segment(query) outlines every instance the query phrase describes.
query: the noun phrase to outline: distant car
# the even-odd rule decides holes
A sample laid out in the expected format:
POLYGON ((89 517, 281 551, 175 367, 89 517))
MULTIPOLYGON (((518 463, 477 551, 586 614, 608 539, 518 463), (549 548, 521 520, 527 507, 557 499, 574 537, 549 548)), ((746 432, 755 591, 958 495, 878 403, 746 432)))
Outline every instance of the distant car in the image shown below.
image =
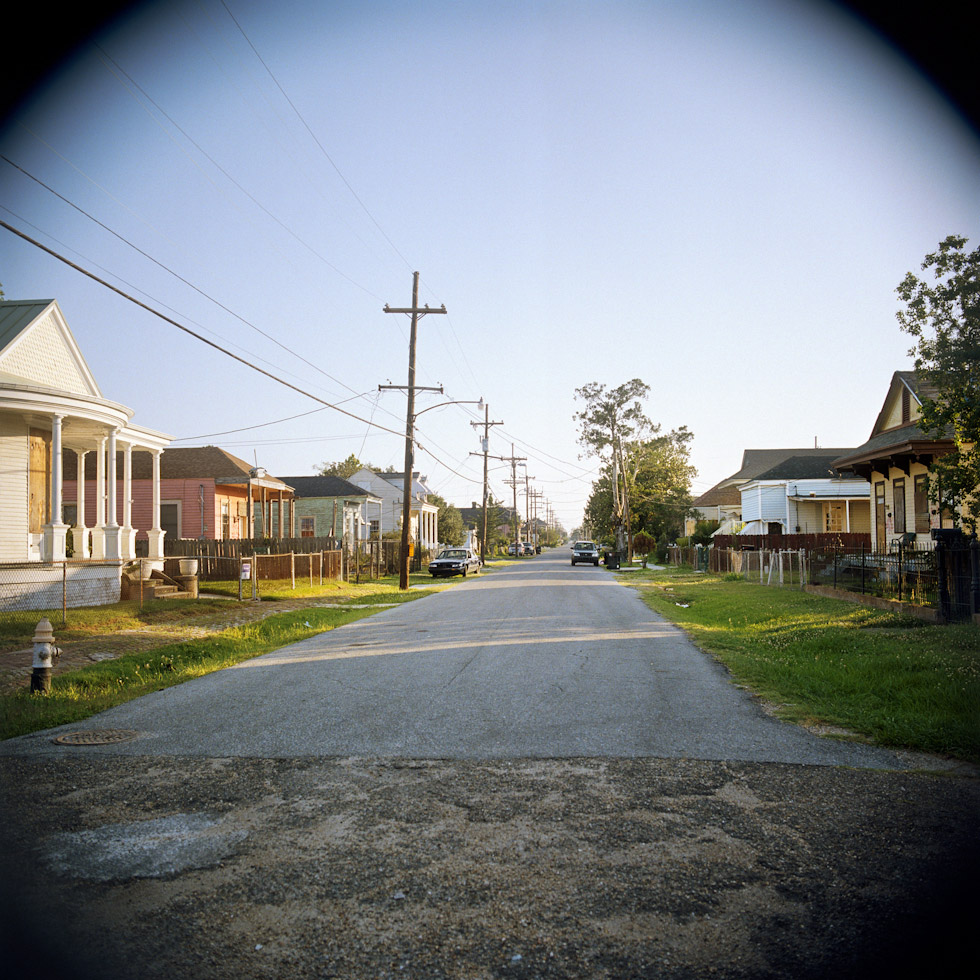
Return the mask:
POLYGON ((528 555, 533 556, 535 553, 534 545, 530 542, 522 542, 522 555, 528 555))
POLYGON ((446 548, 441 551, 436 558, 429 563, 429 572, 434 577, 460 575, 465 577, 469 571, 479 573, 480 563, 479 555, 467 548, 446 548))
POLYGON ((581 562, 588 563, 599 566, 599 552, 595 543, 588 540, 581 540, 575 542, 572 547, 571 564, 574 565, 581 562))
POLYGON ((516 556, 517 552, 517 546, 514 542, 508 546, 508 555, 516 556))

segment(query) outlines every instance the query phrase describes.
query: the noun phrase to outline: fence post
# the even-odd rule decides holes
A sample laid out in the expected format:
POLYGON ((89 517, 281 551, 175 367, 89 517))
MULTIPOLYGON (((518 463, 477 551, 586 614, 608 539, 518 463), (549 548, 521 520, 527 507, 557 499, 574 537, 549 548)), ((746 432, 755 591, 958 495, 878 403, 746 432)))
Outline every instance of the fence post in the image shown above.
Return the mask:
POLYGON ((66 629, 67 623, 67 560, 62 562, 63 570, 63 596, 62 609, 63 615, 61 627, 66 629))
POLYGON ((970 542, 971 564, 971 614, 974 616, 980 615, 980 541, 976 537, 970 542))
POLYGON ((898 555, 898 600, 900 603, 903 599, 904 558, 904 542, 899 538, 898 555))
POLYGON ((861 546, 861 595, 865 594, 865 544, 862 539, 861 546))
POLYGON ((291 587, 294 591, 296 587, 295 574, 295 552, 291 550, 290 554, 291 566, 291 587))
POLYGON ((834 587, 836 590, 838 582, 837 575, 838 555, 838 551, 835 543, 833 554, 833 575, 834 587))

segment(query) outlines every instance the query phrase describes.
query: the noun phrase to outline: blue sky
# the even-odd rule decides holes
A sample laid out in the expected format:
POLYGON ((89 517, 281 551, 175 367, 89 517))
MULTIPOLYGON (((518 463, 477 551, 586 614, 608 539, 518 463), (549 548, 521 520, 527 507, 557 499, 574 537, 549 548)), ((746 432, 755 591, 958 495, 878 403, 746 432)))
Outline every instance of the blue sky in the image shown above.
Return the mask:
MULTIPOLYGON (((206 0, 141 5, 58 72, 0 132, 1 153, 93 217, 87 217, 0 160, 0 217, 92 271, 304 390, 397 432, 404 431, 404 395, 377 388, 407 382, 408 317, 384 314, 383 305, 409 306, 413 270, 421 272, 422 300, 449 312, 419 321, 418 384, 443 385, 447 396, 419 394, 419 409, 447 400, 487 399, 494 421, 491 454, 528 456, 528 472, 567 529, 578 524, 596 467, 577 446, 574 389, 594 380, 613 386, 638 376, 652 387, 646 411, 666 429, 686 424, 694 433, 695 494, 736 470, 744 448, 858 445, 867 438, 893 370, 909 368, 908 339, 897 327, 895 285, 950 233, 978 236, 980 147, 975 134, 904 60, 837 7, 818 2, 505 2, 333 3, 206 0)), ((0 280, 8 298, 57 298, 106 396, 136 409, 135 422, 173 434, 183 445, 214 443, 279 475, 310 474, 318 463, 348 456, 402 468, 404 439, 331 411, 202 345, 0 229, 0 280)), ((417 464, 437 492, 461 506, 481 497, 475 406, 446 406, 421 415, 417 464)), ((504 464, 497 462, 490 486, 509 501, 504 464)))

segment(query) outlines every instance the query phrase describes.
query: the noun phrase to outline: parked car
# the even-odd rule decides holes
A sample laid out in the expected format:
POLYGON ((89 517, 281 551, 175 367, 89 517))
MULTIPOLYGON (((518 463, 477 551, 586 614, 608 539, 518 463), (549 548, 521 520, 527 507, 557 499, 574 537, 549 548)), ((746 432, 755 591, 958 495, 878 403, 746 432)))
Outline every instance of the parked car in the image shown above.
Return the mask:
POLYGON ((522 555, 528 555, 533 556, 535 553, 534 545, 530 542, 522 542, 522 555))
POLYGON ((516 556, 517 552, 517 547, 516 543, 511 543, 508 548, 508 555, 512 556, 516 556))
POLYGON ((575 542, 572 547, 571 564, 574 565, 581 562, 591 563, 597 567, 599 564, 599 552, 595 543, 588 540, 580 540, 575 542))
POLYGON ((479 555, 467 548, 446 548, 441 551, 436 558, 429 563, 429 572, 434 577, 460 575, 465 577, 469 571, 479 573, 480 563, 479 555))

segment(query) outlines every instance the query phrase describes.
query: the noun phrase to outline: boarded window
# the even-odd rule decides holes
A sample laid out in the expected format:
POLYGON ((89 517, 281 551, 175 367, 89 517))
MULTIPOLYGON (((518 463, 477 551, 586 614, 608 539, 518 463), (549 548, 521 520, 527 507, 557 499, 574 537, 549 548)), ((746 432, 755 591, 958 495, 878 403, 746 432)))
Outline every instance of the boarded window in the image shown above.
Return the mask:
POLYGON ((29 533, 39 534, 49 518, 49 504, 51 489, 51 434, 35 429, 31 429, 29 435, 29 533))
POLYGON ((916 533, 928 533, 930 529, 930 520, 928 495, 929 481, 928 475, 920 474, 914 478, 914 516, 916 533))
POLYGON ((894 531, 898 534, 905 533, 907 529, 906 520, 905 479, 897 479, 893 481, 893 505, 894 531))

